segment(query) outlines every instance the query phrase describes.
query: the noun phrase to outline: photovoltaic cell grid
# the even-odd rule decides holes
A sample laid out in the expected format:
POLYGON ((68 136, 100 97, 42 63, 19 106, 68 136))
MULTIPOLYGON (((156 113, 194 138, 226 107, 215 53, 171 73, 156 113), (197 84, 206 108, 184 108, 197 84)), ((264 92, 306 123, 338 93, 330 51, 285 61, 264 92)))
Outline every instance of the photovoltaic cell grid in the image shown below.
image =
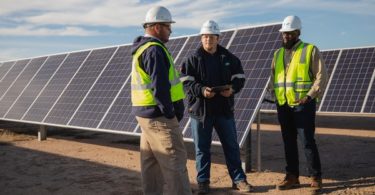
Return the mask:
POLYGON ((186 43, 184 47, 180 53, 180 55, 178 59, 175 59, 175 65, 178 70, 180 70, 180 66, 181 68, 183 61, 184 63, 187 57, 188 57, 199 47, 200 43, 200 36, 198 35, 194 36, 192 36, 188 38, 188 42, 186 43))
MULTIPOLYGON (((135 118, 132 114, 130 94, 130 79, 125 84, 126 79, 130 78, 132 60, 131 49, 131 45, 120 48, 120 49, 114 58, 124 67, 121 80, 119 83, 121 85, 116 94, 118 97, 114 101, 112 107, 110 107, 108 112, 99 126, 100 129, 104 129, 119 130, 129 132, 135 131, 134 130, 137 125, 135 118)), ((119 79, 119 80, 121 76, 119 73, 119 79)))
POLYGON ((21 60, 16 62, 8 72, 4 76, 0 83, 0 97, 1 97, 5 94, 8 89, 15 81, 24 68, 27 66, 30 60, 31 59, 24 59, 26 60, 21 60))
POLYGON ((36 98, 58 67, 63 61, 67 55, 67 54, 60 55, 50 56, 46 61, 43 66, 35 76, 28 86, 25 89, 19 97, 12 106, 8 112, 3 118, 17 119, 21 119, 24 114, 36 98))
POLYGON ((1 82, 3 78, 12 67, 16 62, 14 61, 10 61, 12 62, 4 62, 0 68, 1 72, 0 70, 0 80, 1 82))
MULTIPOLYGON (((375 113, 375 78, 372 83, 372 84, 367 101, 364 108, 364 112, 367 113, 375 113)), ((375 69, 374 71, 373 79, 375 76, 375 69)), ((373 63, 375 63, 374 61, 373 63)))
POLYGON ((132 113, 132 107, 130 93, 131 93, 130 88, 130 82, 127 82, 125 86, 120 92, 119 96, 116 99, 113 105, 110 109, 108 113, 99 127, 100 129, 104 129, 117 130, 125 132, 130 132, 128 133, 134 132, 137 126, 137 120, 136 122, 135 117, 132 113))
POLYGON ((41 58, 36 58, 32 59, 26 67, 25 67, 16 80, 5 93, 1 98, 0 103, 0 117, 3 117, 6 113, 9 108, 17 98, 26 86, 43 64, 47 58, 48 57, 39 57, 41 58))
POLYGON ((82 101, 106 65, 116 49, 116 46, 111 48, 93 50, 89 55, 85 62, 83 63, 78 71, 61 96, 51 110, 44 121, 47 123, 60 124, 64 125, 68 123, 71 117, 82 101))
MULTIPOLYGON (((117 51, 94 86, 84 101, 79 109, 73 117, 69 125, 76 126, 95 128, 97 127, 109 108, 112 103, 117 96, 120 90, 123 86, 131 71, 131 46, 130 45, 126 46, 121 46, 117 51)), ((131 101, 127 102, 124 102, 123 108, 122 110, 123 114, 127 114, 129 119, 133 120, 133 123, 136 123, 134 117, 130 115, 131 111, 131 101)), ((106 119, 104 123, 108 122, 106 119)))
POLYGON ((56 72, 51 79, 42 92, 32 104, 29 109, 22 118, 22 120, 40 122, 42 122, 46 115, 60 95, 78 69, 89 53, 89 51, 81 51, 83 52, 70 53, 63 63, 56 72))
POLYGON ((187 37, 183 37, 183 38, 170 39, 165 45, 168 49, 168 50, 171 54, 174 60, 177 56, 180 51, 182 46, 183 46, 187 39, 187 37))
MULTIPOLYGON (((332 50, 330 51, 321 51, 321 56, 323 60, 327 70, 328 76, 329 79, 331 75, 335 64, 336 64, 340 50, 332 50)), ((276 110, 276 105, 268 102, 263 102, 262 105, 261 109, 264 110, 276 110)), ((268 93, 266 93, 265 99, 271 100, 274 98, 268 93)), ((319 107, 320 103, 316 106, 319 107)), ((270 82, 272 82, 271 80, 270 82)))
POLYGON ((332 50, 330 51, 321 51, 321 56, 324 62, 325 66, 327 70, 328 76, 329 79, 332 74, 332 72, 336 63, 338 59, 338 56, 340 52, 340 50, 332 50))
POLYGON ((229 42, 233 35, 234 31, 225 31, 227 32, 222 32, 219 38, 219 44, 224 47, 227 48, 229 42))
POLYGON ((360 112, 363 105, 365 96, 368 89, 371 78, 374 70, 375 62, 374 48, 361 48, 359 49, 347 49, 342 51, 341 56, 338 63, 334 73, 333 73, 330 85, 326 93, 321 110, 323 112, 360 112))

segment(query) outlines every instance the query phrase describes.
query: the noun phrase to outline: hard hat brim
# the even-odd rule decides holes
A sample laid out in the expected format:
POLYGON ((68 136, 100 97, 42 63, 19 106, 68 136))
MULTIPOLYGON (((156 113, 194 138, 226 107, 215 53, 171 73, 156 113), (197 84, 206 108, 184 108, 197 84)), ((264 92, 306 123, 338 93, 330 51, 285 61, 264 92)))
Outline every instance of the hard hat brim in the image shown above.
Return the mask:
POLYGON ((297 29, 281 29, 283 28, 279 29, 279 32, 291 32, 297 30, 301 30, 296 28, 297 29))
POLYGON ((219 36, 222 34, 218 33, 210 33, 202 32, 204 33, 199 33, 199 35, 215 35, 219 36))
POLYGON ((174 21, 169 21, 159 20, 155 20, 157 21, 149 22, 143 22, 142 25, 150 24, 161 23, 177 23, 174 21))

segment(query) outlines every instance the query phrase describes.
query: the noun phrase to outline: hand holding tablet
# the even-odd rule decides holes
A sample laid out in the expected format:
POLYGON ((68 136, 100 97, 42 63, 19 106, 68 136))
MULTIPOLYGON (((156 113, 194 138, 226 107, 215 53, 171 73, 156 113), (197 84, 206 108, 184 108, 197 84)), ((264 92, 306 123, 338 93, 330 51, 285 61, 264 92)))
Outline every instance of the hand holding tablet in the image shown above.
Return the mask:
POLYGON ((216 93, 220 93, 222 91, 229 90, 231 87, 231 85, 221 85, 223 86, 219 86, 211 87, 211 91, 216 93))

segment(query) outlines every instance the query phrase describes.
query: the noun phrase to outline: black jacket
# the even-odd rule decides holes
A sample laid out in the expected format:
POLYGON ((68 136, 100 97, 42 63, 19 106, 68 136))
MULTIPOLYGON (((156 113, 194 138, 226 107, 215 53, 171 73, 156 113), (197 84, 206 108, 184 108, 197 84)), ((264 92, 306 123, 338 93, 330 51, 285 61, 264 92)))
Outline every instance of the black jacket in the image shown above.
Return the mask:
POLYGON ((222 115, 230 117, 233 117, 234 113, 234 95, 227 98, 222 96, 218 93, 211 99, 204 98, 203 93, 204 87, 213 87, 223 85, 230 84, 235 93, 237 93, 243 88, 245 80, 244 72, 240 60, 226 49, 219 45, 216 52, 213 56, 217 59, 209 62, 206 62, 207 57, 204 55, 213 55, 207 53, 202 46, 196 50, 194 54, 189 57, 182 65, 181 72, 185 91, 187 95, 188 111, 191 117, 204 121, 206 115, 222 115), (209 80, 209 78, 215 78, 215 81, 209 80), (220 64, 211 64, 216 62, 220 64))
MULTIPOLYGON (((153 95, 157 103, 157 106, 133 106, 132 109, 134 114, 141 117, 148 118, 153 118, 161 116, 165 116, 167 118, 172 118, 176 116, 178 120, 182 119, 184 111, 184 107, 183 100, 178 101, 173 103, 171 99, 170 89, 171 87, 168 76, 169 76, 169 61, 163 49, 159 46, 151 46, 142 53, 140 61, 140 65, 143 70, 151 77, 151 85, 153 89, 153 95)), ((132 49, 132 55, 136 52, 139 47, 150 41, 162 43, 158 40, 151 37, 147 37, 141 36, 136 38, 133 44, 132 49)))

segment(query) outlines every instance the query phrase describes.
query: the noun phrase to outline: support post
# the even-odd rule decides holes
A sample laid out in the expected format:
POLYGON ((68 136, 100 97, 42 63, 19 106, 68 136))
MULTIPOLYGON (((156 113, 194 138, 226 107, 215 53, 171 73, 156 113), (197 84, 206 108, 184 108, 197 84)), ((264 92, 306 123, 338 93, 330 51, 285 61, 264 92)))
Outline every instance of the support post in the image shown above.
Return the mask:
POLYGON ((244 143, 243 148, 243 153, 242 165, 242 169, 243 169, 245 173, 247 173, 251 172, 251 128, 250 131, 244 143))
POLYGON ((261 117, 261 113, 262 112, 258 111, 257 118, 257 171, 260 172, 261 170, 261 134, 260 127, 261 117))
POLYGON ((38 141, 42 141, 47 139, 47 133, 46 126, 42 125, 41 125, 38 131, 38 141))

